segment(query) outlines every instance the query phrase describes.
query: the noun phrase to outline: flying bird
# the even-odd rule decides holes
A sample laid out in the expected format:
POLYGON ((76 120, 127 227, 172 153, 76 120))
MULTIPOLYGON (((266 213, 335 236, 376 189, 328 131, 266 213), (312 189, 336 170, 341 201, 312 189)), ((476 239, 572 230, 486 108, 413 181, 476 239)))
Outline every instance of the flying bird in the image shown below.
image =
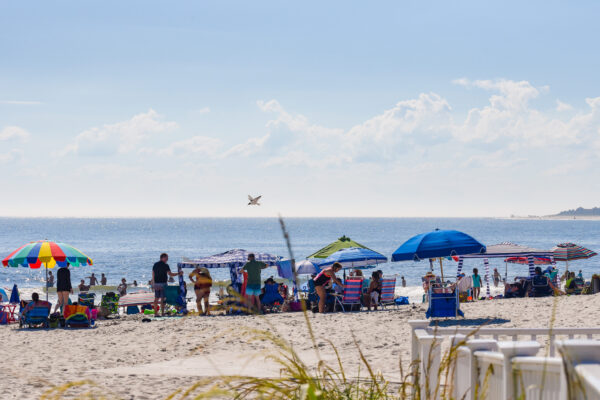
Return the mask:
POLYGON ((259 200, 261 199, 262 195, 256 196, 258 197, 253 197, 250 195, 248 195, 249 202, 248 205, 255 205, 260 206, 259 200))

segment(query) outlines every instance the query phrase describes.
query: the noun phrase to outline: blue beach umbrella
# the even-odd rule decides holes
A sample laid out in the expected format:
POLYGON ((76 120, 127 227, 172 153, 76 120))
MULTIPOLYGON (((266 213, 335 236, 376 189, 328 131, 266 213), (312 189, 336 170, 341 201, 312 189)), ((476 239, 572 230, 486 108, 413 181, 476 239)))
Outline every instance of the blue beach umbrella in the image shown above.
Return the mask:
POLYGON ((379 264, 385 263, 389 260, 385 256, 375 251, 366 248, 352 247, 342 249, 332 254, 324 260, 318 265, 321 269, 337 262, 341 264, 343 268, 362 268, 379 264))
MULTIPOLYGON (((437 229, 433 231, 417 235, 404 242, 392 255, 392 261, 419 261, 423 259, 440 259, 440 266, 442 269, 442 258, 461 255, 479 253, 485 253, 487 247, 468 234, 455 230, 441 230, 437 229)), ((443 268, 442 270, 442 279, 443 277, 443 268)))

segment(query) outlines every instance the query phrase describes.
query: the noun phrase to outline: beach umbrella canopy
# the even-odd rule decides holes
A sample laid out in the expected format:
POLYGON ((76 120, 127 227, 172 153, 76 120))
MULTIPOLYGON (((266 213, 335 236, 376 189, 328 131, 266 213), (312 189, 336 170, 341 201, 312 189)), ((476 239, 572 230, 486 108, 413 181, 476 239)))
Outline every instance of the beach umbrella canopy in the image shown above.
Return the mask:
MULTIPOLYGON (((505 263, 520 264, 527 265, 529 264, 528 257, 509 257, 504 259, 505 263)), ((553 261, 549 258, 545 257, 535 257, 533 258, 535 266, 536 265, 551 265, 553 261)))
POLYGON ((319 273, 321 269, 319 268, 318 263, 310 261, 311 260, 305 260, 298 262, 296 265, 296 270, 297 274, 302 274, 306 275, 317 274, 319 273))
POLYGON ((67 244, 44 240, 28 243, 18 248, 1 261, 5 267, 27 267, 33 269, 39 269, 42 265, 48 268, 54 268, 57 264, 60 268, 67 266, 67 263, 73 266, 81 266, 92 265, 93 261, 87 256, 79 250, 67 244))
POLYGON ((252 253, 257 261, 261 261, 270 266, 275 266, 282 257, 266 253, 261 253, 253 252, 241 249, 234 249, 225 252, 202 258, 196 259, 189 259, 179 263, 178 266, 185 268, 194 268, 197 266, 208 268, 226 268, 234 266, 241 267, 248 262, 248 255, 252 253))
POLYGON ((344 235, 345 236, 340 237, 337 241, 333 242, 314 253, 307 257, 308 259, 315 258, 320 259, 324 259, 328 257, 334 253, 342 249, 347 248, 362 248, 369 249, 363 245, 352 240, 344 235))
POLYGON ((455 230, 441 230, 437 229, 434 231, 417 235, 404 242, 392 255, 392 261, 408 261, 412 260, 417 261, 425 259, 441 258, 476 253, 483 253, 487 250, 484 245, 469 235, 465 233, 455 230))
POLYGON ((558 261, 569 261, 590 258, 597 255, 597 253, 591 250, 575 244, 573 243, 560 243, 553 249, 554 253, 554 259, 558 261))
POLYGON ((319 268, 323 268, 331 265, 337 262, 341 264, 343 268, 362 268, 379 264, 385 263, 389 260, 381 254, 367 248, 355 247, 350 247, 339 250, 331 255, 321 262, 319 264, 319 268))

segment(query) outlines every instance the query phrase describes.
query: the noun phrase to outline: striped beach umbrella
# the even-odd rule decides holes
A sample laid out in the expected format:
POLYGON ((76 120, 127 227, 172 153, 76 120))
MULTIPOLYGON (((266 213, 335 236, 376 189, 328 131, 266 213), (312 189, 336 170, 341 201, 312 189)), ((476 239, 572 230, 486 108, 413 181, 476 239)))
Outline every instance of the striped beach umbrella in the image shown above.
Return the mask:
POLYGON ((575 244, 573 243, 561 243, 556 246, 553 250, 554 254, 554 259, 558 261, 564 261, 566 264, 566 269, 568 272, 569 261, 584 259, 587 259, 597 255, 597 253, 591 250, 575 244))
POLYGON ((590 258, 597 255, 597 253, 591 250, 575 244, 573 243, 560 243, 553 249, 554 253, 554 259, 558 261, 569 261, 590 258))
POLYGON ((92 265, 93 261, 86 255, 79 250, 69 245, 46 240, 41 240, 28 243, 18 248, 1 261, 5 267, 27 267, 33 269, 38 269, 43 266, 50 269, 56 266, 63 267, 67 266, 67 263, 74 267, 92 265))

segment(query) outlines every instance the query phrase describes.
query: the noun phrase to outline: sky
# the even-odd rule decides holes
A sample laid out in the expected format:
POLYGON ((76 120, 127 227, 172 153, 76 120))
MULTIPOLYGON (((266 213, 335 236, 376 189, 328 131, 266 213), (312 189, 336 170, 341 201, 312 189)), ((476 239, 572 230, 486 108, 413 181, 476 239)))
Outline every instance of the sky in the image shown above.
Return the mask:
POLYGON ((82 2, 78 1, 0 1, 0 216, 161 217, 235 216, 240 217, 302 216, 333 217, 466 217, 552 214, 568 208, 600 206, 600 53, 598 49, 600 2, 535 1, 379 1, 284 2, 278 1, 127 1, 82 2), (248 194, 263 196, 261 207, 247 207, 248 194))

